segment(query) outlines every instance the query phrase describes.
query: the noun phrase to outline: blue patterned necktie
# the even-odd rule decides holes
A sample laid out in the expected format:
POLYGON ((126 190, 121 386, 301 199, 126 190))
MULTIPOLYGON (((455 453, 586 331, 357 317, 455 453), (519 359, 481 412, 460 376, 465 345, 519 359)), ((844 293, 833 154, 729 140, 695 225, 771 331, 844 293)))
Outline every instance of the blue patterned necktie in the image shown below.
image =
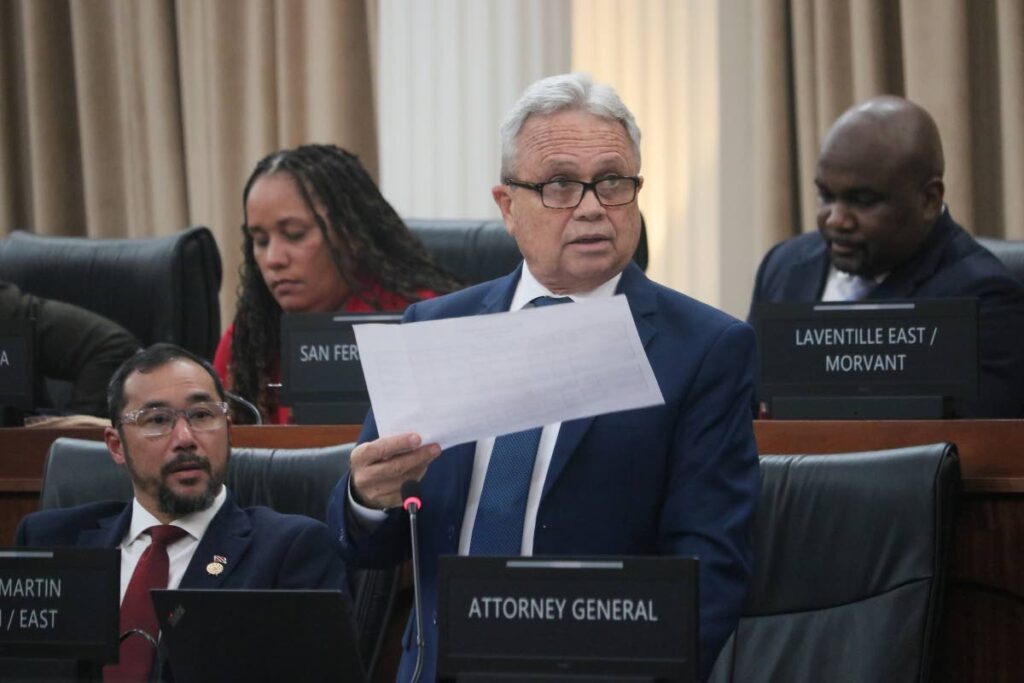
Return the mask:
MULTIPOLYGON (((475 555, 519 555, 521 551, 524 521, 528 492, 541 432, 539 427, 499 436, 495 441, 481 493, 473 529, 469 553, 475 555)), ((537 307, 573 302, 569 297, 538 297, 530 302, 537 307)))

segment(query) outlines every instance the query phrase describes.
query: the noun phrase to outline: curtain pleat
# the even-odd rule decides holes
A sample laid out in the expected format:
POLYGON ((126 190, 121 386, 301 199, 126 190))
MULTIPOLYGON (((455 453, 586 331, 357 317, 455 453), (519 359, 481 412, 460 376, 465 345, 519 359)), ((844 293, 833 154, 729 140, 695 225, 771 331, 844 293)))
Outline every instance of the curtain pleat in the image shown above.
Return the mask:
POLYGON ((367 23, 367 0, 88 0, 14 0, 0 4, 0 94, 0 235, 21 228, 41 233, 101 237, 137 237, 168 234, 195 224, 208 225, 216 236, 224 264, 224 285, 221 290, 222 320, 229 322, 233 314, 240 254, 241 190, 250 170, 261 157, 278 148, 310 142, 330 142, 352 149, 375 174, 377 159, 367 23))

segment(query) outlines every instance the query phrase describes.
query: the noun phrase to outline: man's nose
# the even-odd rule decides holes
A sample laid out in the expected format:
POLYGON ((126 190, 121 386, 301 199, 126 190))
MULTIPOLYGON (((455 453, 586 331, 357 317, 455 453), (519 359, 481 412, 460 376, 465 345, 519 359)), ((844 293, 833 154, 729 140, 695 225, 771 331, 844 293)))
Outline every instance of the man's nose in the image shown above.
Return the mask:
POLYGON ((592 187, 584 188, 584 192, 581 201, 575 210, 575 217, 578 219, 586 219, 602 216, 605 212, 605 208, 597 198, 596 189, 592 187))
POLYGON ((191 426, 184 414, 179 414, 175 416, 171 432, 173 439, 176 444, 195 444, 195 436, 191 426))
POLYGON ((845 230, 851 229, 854 225, 852 214, 849 209, 843 202, 836 201, 824 205, 821 210, 824 214, 824 226, 827 228, 845 230))

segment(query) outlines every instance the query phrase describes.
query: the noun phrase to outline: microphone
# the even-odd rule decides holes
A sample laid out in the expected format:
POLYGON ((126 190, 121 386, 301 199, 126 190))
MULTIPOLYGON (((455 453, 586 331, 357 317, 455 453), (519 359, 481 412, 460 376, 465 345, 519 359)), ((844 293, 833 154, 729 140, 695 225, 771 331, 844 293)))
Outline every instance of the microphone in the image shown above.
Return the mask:
POLYGON ((262 425, 262 418, 259 410, 253 403, 238 395, 225 390, 225 396, 229 399, 236 402, 244 407, 249 413, 255 417, 255 425, 262 425))
POLYGON ((411 679, 413 683, 418 683, 422 671, 424 656, 423 619, 421 597, 421 586, 419 560, 417 518, 418 512, 422 505, 419 495, 419 482, 415 480, 406 480, 401 486, 402 507, 409 513, 412 556, 414 603, 415 627, 415 634, 417 650, 416 664, 411 679))

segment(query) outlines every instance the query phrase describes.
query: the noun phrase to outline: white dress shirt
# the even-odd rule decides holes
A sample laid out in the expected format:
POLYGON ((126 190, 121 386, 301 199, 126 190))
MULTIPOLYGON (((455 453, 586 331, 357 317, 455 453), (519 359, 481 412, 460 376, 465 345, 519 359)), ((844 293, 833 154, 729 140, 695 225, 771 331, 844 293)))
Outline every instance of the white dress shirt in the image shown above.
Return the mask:
MULTIPOLYGON (((541 494, 561 426, 561 422, 545 425, 542 429, 528 493, 523 530, 521 554, 525 556, 533 555, 534 532, 541 494)), ((472 533, 481 493, 496 437, 489 437, 477 441, 472 472, 459 543, 459 555, 468 554, 472 537, 472 533)), ((563 297, 550 291, 535 278, 525 263, 511 303, 509 311, 518 311, 532 306, 531 302, 538 297, 563 297)), ((349 486, 349 503, 360 529, 368 532, 385 518, 385 512, 367 508, 355 502, 349 486)), ((620 273, 594 290, 568 295, 573 301, 613 296, 621 277, 620 273)))
POLYGON ((820 301, 827 302, 857 301, 866 297, 875 287, 886 279, 889 273, 884 273, 873 278, 865 278, 847 273, 839 270, 831 265, 825 287, 820 301))
MULTIPOLYGON (((200 541, 212 520, 225 502, 227 494, 226 486, 222 486, 211 506, 204 510, 188 514, 170 523, 183 529, 188 533, 167 546, 169 565, 168 589, 178 587, 200 541)), ((121 555, 120 596, 123 601, 129 582, 142 555, 151 542, 151 537, 143 532, 150 527, 163 524, 141 505, 138 500, 133 498, 131 523, 128 531, 120 545, 121 555)))

